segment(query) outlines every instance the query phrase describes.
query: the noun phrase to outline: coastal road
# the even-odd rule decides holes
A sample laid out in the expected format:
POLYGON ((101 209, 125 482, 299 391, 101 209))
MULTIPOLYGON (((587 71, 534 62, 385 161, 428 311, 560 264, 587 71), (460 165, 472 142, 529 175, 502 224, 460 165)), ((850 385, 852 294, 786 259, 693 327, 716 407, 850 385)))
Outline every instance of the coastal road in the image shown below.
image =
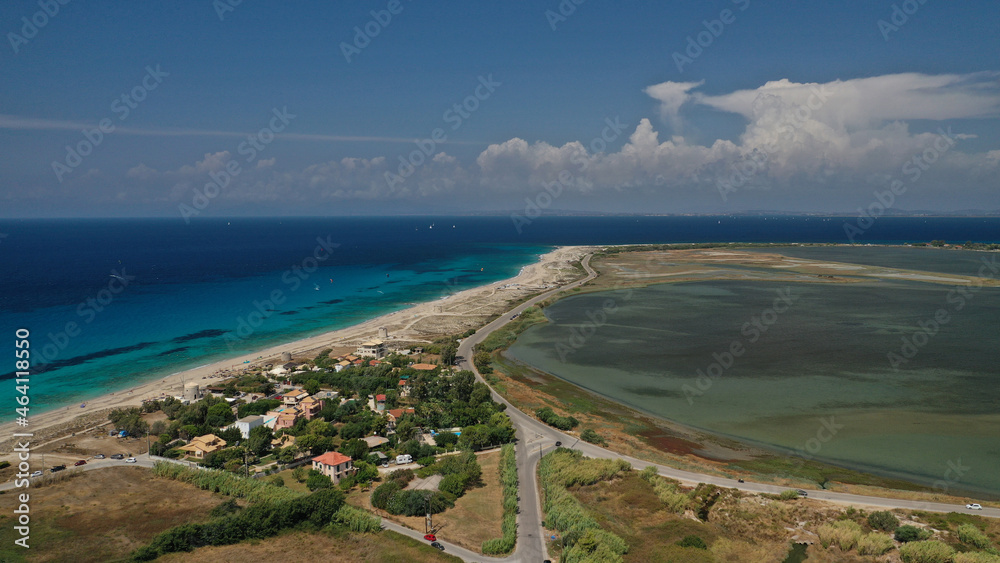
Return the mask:
MULTIPOLYGON (((757 493, 779 493, 789 488, 766 484, 745 482, 741 483, 734 479, 686 471, 626 456, 580 440, 547 425, 522 412, 491 388, 493 399, 508 406, 506 412, 511 418, 518 435, 516 450, 519 479, 520 508, 517 545, 514 553, 505 559, 492 559, 477 555, 476 561, 505 561, 540 562, 548 558, 544 536, 536 467, 541 455, 553 449, 556 441, 561 441, 563 446, 581 450, 584 455, 595 458, 624 459, 638 470, 653 464, 661 475, 690 484, 705 483, 757 493)), ((958 512, 1000 518, 1000 509, 990 508, 974 511, 959 505, 858 495, 818 490, 808 490, 809 498, 852 505, 943 512, 958 512)), ((471 360, 474 348, 492 332, 510 322, 512 316, 560 292, 573 289, 594 278, 597 274, 590 266, 590 254, 580 262, 588 275, 582 279, 532 298, 504 314, 461 342, 457 354, 462 357, 459 366, 474 372, 478 380, 486 382, 471 360)))

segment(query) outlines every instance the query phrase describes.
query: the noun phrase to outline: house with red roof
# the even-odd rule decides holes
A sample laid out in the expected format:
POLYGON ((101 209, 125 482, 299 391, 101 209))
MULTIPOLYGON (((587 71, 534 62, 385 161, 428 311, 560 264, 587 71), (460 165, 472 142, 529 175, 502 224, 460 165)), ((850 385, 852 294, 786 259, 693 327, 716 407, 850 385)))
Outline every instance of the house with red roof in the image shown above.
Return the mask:
POLYGON ((312 463, 312 468, 331 478, 334 484, 339 483, 341 479, 354 473, 356 469, 353 465, 353 460, 349 457, 338 452, 331 451, 313 458, 312 463))
POLYGON ((415 409, 411 407, 403 409, 405 408, 390 409, 386 411, 387 415, 387 429, 394 429, 399 419, 400 419, 406 414, 415 414, 415 409))

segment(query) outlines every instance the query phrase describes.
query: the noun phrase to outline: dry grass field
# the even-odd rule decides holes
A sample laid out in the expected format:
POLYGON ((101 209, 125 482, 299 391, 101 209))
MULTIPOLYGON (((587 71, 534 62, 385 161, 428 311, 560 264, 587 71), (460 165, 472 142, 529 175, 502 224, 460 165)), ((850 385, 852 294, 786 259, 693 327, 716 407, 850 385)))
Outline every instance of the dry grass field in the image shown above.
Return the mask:
POLYGON ((157 563, 243 563, 261 561, 280 561, 284 563, 343 562, 392 563, 403 562, 423 563, 438 562, 460 562, 459 558, 440 552, 426 544, 391 531, 386 530, 376 535, 344 533, 340 535, 296 532, 287 533, 261 542, 250 542, 227 546, 200 548, 190 553, 172 554, 159 558, 157 563))
MULTIPOLYGON (((148 470, 130 467, 116 467, 77 474, 47 486, 31 489, 29 493, 32 518, 29 551, 13 545, 14 535, 11 510, 4 510, 0 522, 0 561, 55 562, 103 562, 121 560, 165 529, 182 523, 206 521, 210 510, 228 498, 222 495, 207 492, 176 481, 154 478, 148 470)), ((9 492, 3 497, 5 506, 11 506, 15 497, 9 492)))
MULTIPOLYGON (((477 456, 482 472, 483 486, 471 488, 455 502, 455 507, 433 516, 434 531, 440 538, 481 554, 481 545, 483 541, 501 536, 502 501, 502 489, 499 482, 499 450, 477 456)), ((396 522, 423 533, 425 526, 424 518, 399 516, 390 515, 382 511, 372 509, 370 501, 371 491, 364 492, 356 489, 346 497, 349 503, 377 513, 382 518, 396 522)))

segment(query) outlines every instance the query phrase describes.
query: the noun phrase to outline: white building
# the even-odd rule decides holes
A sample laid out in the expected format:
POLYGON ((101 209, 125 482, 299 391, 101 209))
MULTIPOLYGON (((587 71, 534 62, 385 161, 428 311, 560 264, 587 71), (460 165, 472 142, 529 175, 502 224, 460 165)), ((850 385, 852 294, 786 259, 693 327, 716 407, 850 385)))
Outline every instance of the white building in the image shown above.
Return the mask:
POLYGON ((248 439, 252 429, 264 425, 264 417, 257 415, 251 415, 239 419, 231 425, 233 428, 237 428, 241 433, 244 439, 248 439))
POLYGON ((361 357, 371 357, 377 359, 379 359, 385 356, 387 351, 384 341, 376 339, 362 343, 357 349, 356 354, 361 357))

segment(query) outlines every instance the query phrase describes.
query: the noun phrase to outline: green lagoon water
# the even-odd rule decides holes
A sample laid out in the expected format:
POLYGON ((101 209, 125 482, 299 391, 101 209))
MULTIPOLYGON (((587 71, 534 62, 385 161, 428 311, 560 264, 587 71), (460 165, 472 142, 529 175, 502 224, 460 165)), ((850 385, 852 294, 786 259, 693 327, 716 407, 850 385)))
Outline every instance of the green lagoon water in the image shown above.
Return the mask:
MULTIPOLYGON (((945 488, 953 492, 972 491, 1000 495, 1000 370, 997 366, 997 341, 1000 334, 1000 289, 981 289, 959 310, 946 298, 952 287, 917 282, 875 281, 856 284, 839 284, 712 281, 656 285, 634 291, 612 291, 565 298, 545 310, 550 322, 527 329, 507 353, 511 357, 629 406, 687 425, 786 452, 798 450, 825 461, 945 488), (942 307, 951 317, 898 371, 891 367, 886 354, 901 351, 903 340, 942 307), (773 306, 779 291, 788 289, 795 301, 753 342, 754 330, 743 327, 773 306), (736 341, 746 349, 718 378, 697 380, 699 370, 705 372, 736 341), (574 337, 605 308, 608 320, 587 338, 574 337), (821 419, 831 417, 838 430, 831 437, 821 419)), ((976 273, 946 265, 937 271, 976 273)), ((891 266, 892 251, 882 265, 891 266)))

